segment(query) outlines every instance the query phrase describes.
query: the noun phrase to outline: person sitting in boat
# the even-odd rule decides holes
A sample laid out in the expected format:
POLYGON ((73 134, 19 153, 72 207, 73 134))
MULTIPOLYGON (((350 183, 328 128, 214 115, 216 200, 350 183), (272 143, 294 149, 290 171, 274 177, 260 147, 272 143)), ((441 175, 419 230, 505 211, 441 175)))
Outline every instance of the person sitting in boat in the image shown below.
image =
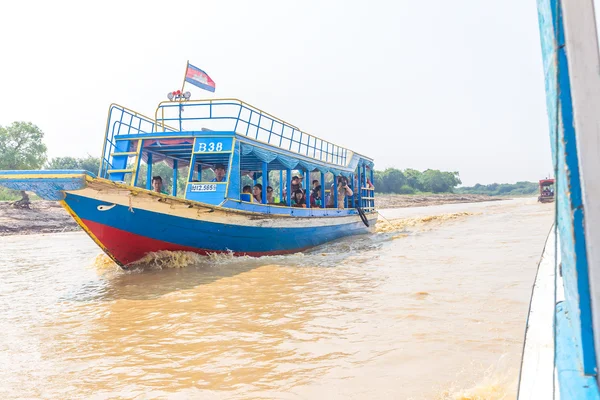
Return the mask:
POLYGON ((306 198, 304 192, 299 189, 293 192, 293 196, 294 204, 292 204, 292 207, 305 208, 306 208, 306 198))
MULTIPOLYGON (((346 196, 353 196, 353 191, 349 187, 347 178, 342 176, 338 176, 337 182, 338 200, 337 208, 345 208, 345 200, 346 196)), ((334 198, 333 194, 336 189, 332 184, 331 190, 331 194, 329 198, 328 207, 334 207, 334 198)))
POLYGON ((215 165, 214 171, 215 175, 215 178, 210 181, 212 182, 224 182, 226 170, 224 165, 219 163, 215 165))
POLYGON ((254 201, 262 204, 262 185, 260 184, 256 184, 253 188, 253 193, 254 201))
POLYGON ((267 189, 267 204, 274 204, 275 202, 273 191, 273 188, 270 186, 268 186, 267 189))
POLYGON ((152 179, 151 184, 152 182, 153 191, 159 193, 163 194, 168 195, 167 191, 163 189, 163 184, 162 177, 160 176, 154 176, 152 179))
POLYGON ((316 185, 318 186, 314 187, 311 193, 310 197, 310 201, 311 207, 321 207, 322 205, 321 192, 321 185, 316 185))
POLYGON ((318 180, 313 180, 312 183, 312 189, 313 191, 316 187, 320 185, 320 181, 318 180))

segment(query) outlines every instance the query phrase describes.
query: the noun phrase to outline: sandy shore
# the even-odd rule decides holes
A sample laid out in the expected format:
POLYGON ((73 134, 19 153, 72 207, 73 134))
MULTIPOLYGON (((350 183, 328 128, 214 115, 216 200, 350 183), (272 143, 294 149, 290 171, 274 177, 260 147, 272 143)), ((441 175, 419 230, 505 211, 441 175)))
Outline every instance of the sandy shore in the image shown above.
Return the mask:
POLYGON ((11 207, 11 202, 0 202, 0 236, 12 235, 33 234, 75 231, 80 229, 77 224, 58 202, 50 201, 34 201, 30 210, 11 207))
MULTIPOLYGON (((64 209, 57 202, 49 201, 33 201, 31 211, 12 207, 10 202, 0 202, 0 236, 63 232, 80 230, 78 225, 64 209)), ((498 198, 482 195, 438 194, 440 195, 378 195, 376 199, 376 206, 380 209, 418 207, 447 204, 480 202, 502 200, 498 198)))

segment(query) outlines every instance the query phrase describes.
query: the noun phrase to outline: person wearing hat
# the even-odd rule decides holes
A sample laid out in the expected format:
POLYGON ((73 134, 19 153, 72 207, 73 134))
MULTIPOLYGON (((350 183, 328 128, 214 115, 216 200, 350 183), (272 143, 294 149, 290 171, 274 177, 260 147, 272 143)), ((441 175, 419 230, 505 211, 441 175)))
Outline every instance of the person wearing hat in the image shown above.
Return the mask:
POLYGON ((219 163, 217 165, 216 163, 214 170, 215 176, 216 177, 210 181, 212 182, 224 182, 225 178, 225 173, 226 173, 224 164, 219 163))

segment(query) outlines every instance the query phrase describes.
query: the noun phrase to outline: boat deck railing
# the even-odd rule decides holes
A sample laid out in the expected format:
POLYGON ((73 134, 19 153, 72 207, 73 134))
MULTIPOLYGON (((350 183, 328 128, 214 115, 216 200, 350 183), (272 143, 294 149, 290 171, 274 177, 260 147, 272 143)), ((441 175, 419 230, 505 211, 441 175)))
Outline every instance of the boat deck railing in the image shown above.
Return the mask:
MULTIPOLYGON (((111 104, 108 114, 105 135, 105 141, 102 153, 101 167, 98 176, 107 177, 107 172, 113 168, 111 162, 114 156, 122 153, 116 152, 117 146, 115 137, 119 135, 131 135, 159 131, 156 127, 156 121, 149 117, 143 115, 125 107, 115 104, 111 104)), ((161 122, 160 131, 168 131, 173 132, 177 130, 162 123, 161 122)))
POLYGON ((171 129, 168 125, 177 126, 180 131, 191 131, 208 130, 231 131, 249 138, 323 162, 340 166, 347 166, 352 157, 352 151, 304 132, 297 127, 246 103, 237 99, 209 99, 211 100, 169 101, 160 103, 156 111, 154 128, 158 131, 166 131, 171 129))

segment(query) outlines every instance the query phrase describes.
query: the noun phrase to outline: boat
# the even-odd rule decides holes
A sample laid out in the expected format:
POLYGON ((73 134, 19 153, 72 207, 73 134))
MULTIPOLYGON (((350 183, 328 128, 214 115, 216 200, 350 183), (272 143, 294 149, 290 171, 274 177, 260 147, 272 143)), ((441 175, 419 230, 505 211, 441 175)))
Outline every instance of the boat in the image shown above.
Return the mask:
POLYGON ((555 222, 548 236, 534 284, 527 322, 518 389, 518 399, 600 399, 598 364, 600 357, 600 221, 600 148, 600 58, 593 0, 537 0, 550 137, 555 176, 555 222))
POLYGON ((125 267, 151 253, 161 251, 189 251, 201 254, 230 253, 236 256, 259 256, 295 253, 345 236, 368 233, 378 218, 374 202, 373 159, 307 133, 295 126, 238 99, 192 100, 189 92, 170 92, 167 100, 159 103, 152 118, 117 104, 109 106, 99 174, 75 170, 0 171, 0 186, 34 192, 43 199, 58 201, 101 249, 119 265, 125 267), (154 179, 159 165, 169 170, 169 175, 154 179), (287 188, 304 191, 305 197, 287 192, 287 188), (254 186, 254 194, 245 193, 244 186, 254 186), (172 182, 168 193, 159 183, 172 182), (312 190, 312 181, 318 181, 319 190, 312 190), (332 183, 340 181, 337 191, 332 183))
POLYGON ((554 202, 554 183, 555 183, 554 179, 544 179, 539 181, 539 189, 540 193, 538 197, 538 202, 545 203, 554 202))

